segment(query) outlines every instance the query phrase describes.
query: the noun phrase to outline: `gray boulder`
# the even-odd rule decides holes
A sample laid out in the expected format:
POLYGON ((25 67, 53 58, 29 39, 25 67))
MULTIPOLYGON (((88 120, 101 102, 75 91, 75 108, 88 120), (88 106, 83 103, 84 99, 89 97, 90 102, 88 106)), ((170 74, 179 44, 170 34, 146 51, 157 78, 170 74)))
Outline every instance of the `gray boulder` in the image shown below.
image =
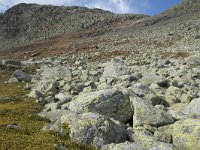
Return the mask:
POLYGON ((15 77, 18 81, 22 81, 31 82, 32 78, 32 76, 28 74, 23 72, 24 71, 18 70, 17 70, 13 73, 12 77, 15 77))
POLYGON ((186 114, 193 116, 193 115, 197 117, 200 117, 200 98, 195 98, 197 99, 194 99, 188 104, 183 112, 186 114))
POLYGON ((54 124, 49 124, 43 127, 42 130, 43 131, 52 131, 57 133, 62 136, 64 136, 65 132, 64 133, 64 129, 63 129, 59 126, 60 125, 56 123, 54 124))
POLYGON ((60 93, 56 95, 55 96, 56 100, 57 99, 61 102, 65 102, 66 103, 70 101, 72 100, 70 99, 72 99, 70 95, 65 93, 60 93))
POLYGON ((195 66, 199 66, 200 64, 200 57, 195 55, 191 55, 193 56, 189 56, 186 60, 186 63, 192 67, 195 66))
POLYGON ((54 95, 58 92, 58 88, 59 84, 57 81, 53 80, 49 80, 45 79, 46 80, 41 80, 35 84, 35 85, 32 90, 36 90, 41 92, 45 94, 50 93, 54 95))
POLYGON ((66 105, 66 108, 74 112, 78 113, 95 112, 104 115, 108 117, 111 117, 115 119, 120 121, 125 122, 132 118, 132 112, 129 98, 129 94, 124 94, 121 92, 117 90, 111 89, 107 89, 109 90, 103 90, 81 94, 74 100, 70 102, 66 105))
POLYGON ((186 119, 179 121, 172 125, 171 124, 171 128, 168 128, 167 132, 170 133, 171 133, 173 139, 173 143, 177 148, 179 150, 199 150, 200 146, 200 133, 199 135, 200 129, 200 120, 198 119, 186 119))
POLYGON ((72 75, 71 71, 68 67, 64 66, 57 66, 55 67, 47 68, 43 70, 41 74, 43 78, 50 79, 63 79, 67 81, 71 81, 72 77, 72 75))
POLYGON ((28 97, 33 98, 40 98, 40 97, 44 98, 45 96, 40 92, 36 90, 32 90, 28 96, 28 97))
POLYGON ((142 75, 144 76, 139 80, 142 82, 146 84, 157 83, 162 81, 165 79, 161 76, 156 74, 156 72, 154 72, 151 70, 149 71, 145 71, 142 75))
POLYGON ((107 77, 116 78, 120 76, 129 74, 129 69, 124 63, 122 59, 118 58, 114 58, 111 62, 106 63, 105 66, 103 74, 104 77, 107 77))
POLYGON ((28 96, 28 97, 36 99, 37 104, 38 103, 45 104, 46 102, 44 94, 36 90, 32 90, 34 91, 31 91, 29 95, 28 96))
POLYGON ((132 142, 123 142, 125 143, 114 144, 114 143, 102 146, 102 150, 144 150, 139 144, 132 142))
POLYGON ((175 147, 171 144, 162 142, 157 140, 151 133, 151 132, 148 131, 143 129, 134 129, 136 130, 131 129, 127 129, 127 131, 128 137, 130 141, 133 141, 139 144, 142 149, 143 147, 143 150, 173 150, 174 148, 175 147))
POLYGON ((18 66, 21 65, 21 61, 13 60, 2 60, 2 65, 14 65, 18 66))
POLYGON ((134 110, 133 123, 134 127, 146 125, 149 125, 157 127, 162 126, 169 124, 172 124, 174 122, 174 118, 166 112, 163 110, 157 108, 152 105, 151 104, 150 102, 141 98, 137 96, 131 96, 130 99, 134 108, 134 110))
POLYGON ((71 93, 71 94, 76 95, 77 95, 81 92, 82 92, 85 86, 84 83, 78 83, 72 88, 71 93))
POLYGON ((171 105, 176 104, 174 103, 179 103, 180 101, 180 100, 182 93, 181 89, 173 86, 170 86, 166 91, 165 96, 165 100, 171 105))
POLYGON ((96 113, 95 113, 75 114, 75 113, 68 111, 66 114, 61 117, 61 124, 66 123, 69 125, 70 131, 70 137, 78 141, 79 142, 92 145, 99 148, 100 147, 107 144, 114 143, 118 143, 126 141, 126 129, 125 125, 121 124, 117 121, 109 119, 103 116, 96 113))

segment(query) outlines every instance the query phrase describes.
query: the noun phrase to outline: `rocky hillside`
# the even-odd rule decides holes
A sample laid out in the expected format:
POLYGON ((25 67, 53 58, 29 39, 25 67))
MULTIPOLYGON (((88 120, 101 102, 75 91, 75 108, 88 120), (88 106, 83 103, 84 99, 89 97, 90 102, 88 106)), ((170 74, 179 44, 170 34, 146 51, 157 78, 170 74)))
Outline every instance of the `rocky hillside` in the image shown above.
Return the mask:
MULTIPOLYGON (((63 139, 50 141, 50 148, 63 149, 83 149, 80 144, 74 146, 69 140, 107 150, 200 150, 200 45, 200 0, 184 0, 182 3, 158 15, 151 17, 140 15, 118 15, 102 10, 77 7, 58 7, 20 4, 10 9, 5 14, 0 15, 2 28, 0 28, 2 49, 9 49, 0 52, 0 70, 13 70, 13 74, 6 81, 1 81, 1 85, 4 90, 4 84, 8 85, 25 83, 23 89, 30 94, 24 96, 27 100, 32 99, 38 104, 43 105, 43 109, 38 115, 48 121, 48 124, 37 126, 37 132, 40 136, 45 133, 55 133, 63 139), (34 71, 27 72, 31 67, 34 71), (68 130, 64 129, 67 124, 68 130)), ((21 130, 25 127, 18 123, 14 125, 14 130, 21 130)), ((6 132, 13 124, 4 124, 2 131, 6 132)), ((3 97, 3 102, 10 104, 10 99, 3 97)), ((7 147, 7 141, 3 140, 3 146, 7 147)), ((5 116, 4 108, 0 115, 5 116)), ((16 103, 12 103, 13 108, 16 103)), ((10 115, 14 118, 10 110, 10 115)))
POLYGON ((130 19, 137 20, 146 17, 145 15, 119 15, 111 13, 111 12, 98 9, 89 9, 85 7, 68 7, 44 6, 33 4, 19 4, 9 9, 5 13, 0 15, 0 44, 1 50, 3 50, 18 46, 22 44, 26 44, 43 39, 47 39, 63 35, 67 33, 72 33, 78 31, 83 31, 90 28, 94 25, 96 29, 101 30, 101 33, 104 33, 105 28, 108 28, 108 25, 112 22, 116 22, 125 20, 130 19))
POLYGON ((112 57, 124 55, 122 56, 141 57, 146 52, 149 56, 153 53, 157 53, 164 57, 185 57, 198 52, 200 43, 200 21, 199 17, 200 13, 200 5, 198 0, 188 0, 158 15, 152 17, 148 17, 143 15, 117 15, 110 12, 95 9, 95 10, 77 7, 60 7, 32 5, 21 4, 14 7, 7 11, 3 16, 3 21, 1 21, 3 28, 0 27, 1 49, 9 49, 13 51, 0 51, 0 58, 12 58, 19 59, 52 57, 55 56, 65 56, 70 62, 74 62, 75 58, 84 56, 91 61, 99 61, 108 60, 112 57), (27 13, 22 13, 18 15, 12 11, 24 11, 27 13), (21 16, 18 21, 14 21, 16 16, 21 16), (24 26, 31 26, 28 28, 22 28, 21 21, 24 26), (53 21, 57 18, 63 18, 56 20, 59 22, 53 21), (45 19, 54 17, 55 19, 45 19), (25 9, 16 9, 20 7, 25 9), (63 13, 57 13, 62 10, 63 13), (15 29, 12 25, 16 25, 15 29), (81 11, 83 13, 76 13, 81 11), (89 19, 83 19, 84 17, 89 19), (44 40, 38 40, 42 38, 44 40))

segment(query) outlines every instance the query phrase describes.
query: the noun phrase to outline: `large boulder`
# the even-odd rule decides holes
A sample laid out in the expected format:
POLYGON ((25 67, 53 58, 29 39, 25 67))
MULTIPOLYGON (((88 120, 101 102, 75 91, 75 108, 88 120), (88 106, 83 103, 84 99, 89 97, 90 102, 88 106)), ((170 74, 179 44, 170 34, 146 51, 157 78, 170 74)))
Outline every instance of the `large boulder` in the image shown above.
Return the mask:
POLYGON ((58 88, 59 84, 58 82, 54 80, 50 80, 44 79, 45 80, 41 80, 35 84, 32 90, 36 90, 41 92, 45 94, 50 93, 54 95, 58 92, 58 88))
MULTIPOLYGON (((200 120, 198 119, 187 119, 179 121, 172 125, 172 133, 173 143, 177 148, 179 150, 199 150, 200 148, 200 120)), ((170 132, 169 130, 168 132, 170 132)))
POLYGON ((193 56, 189 56, 186 60, 186 63, 192 67, 195 66, 193 67, 198 66, 200 65, 200 57, 196 55, 191 55, 193 56))
POLYGON ((164 80, 162 76, 156 74, 156 72, 148 71, 144 72, 142 75, 143 77, 139 80, 142 82, 146 84, 148 84, 160 82, 163 80, 164 80))
POLYGON ((32 76, 28 74, 23 72, 24 71, 18 70, 17 70, 13 73, 12 77, 15 77, 18 81, 22 81, 31 82, 32 78, 32 76))
POLYGON ((129 94, 123 93, 120 91, 112 89, 107 89, 109 90, 103 90, 81 94, 74 100, 65 105, 66 108, 74 112, 79 113, 94 112, 113 118, 122 122, 126 122, 130 119, 132 118, 132 112, 129 98, 129 94))
POLYGON ((126 133, 126 126, 122 124, 121 124, 117 121, 109 119, 103 116, 96 113, 77 114, 73 112, 68 111, 68 112, 64 114, 61 118, 61 123, 63 124, 65 123, 69 125, 70 131, 70 137, 78 141, 79 142, 89 144, 98 147, 98 148, 104 145, 112 143, 118 143, 126 141, 127 138, 126 133))
POLYGON ((68 67, 64 66, 55 66, 57 67, 46 68, 43 70, 41 74, 43 78, 50 79, 63 79, 67 81, 71 81, 72 77, 72 75, 71 71, 68 67))
POLYGON ((165 96, 165 101, 170 104, 170 107, 172 105, 180 102, 180 100, 182 93, 181 89, 173 86, 170 86, 166 91, 165 95, 164 98, 165 96))
POLYGON ((130 97, 130 101, 131 101, 134 108, 133 124, 136 128, 138 126, 149 125, 157 127, 162 126, 169 124, 172 124, 174 122, 174 118, 166 112, 163 110, 157 108, 152 105, 151 104, 150 102, 139 97, 135 95, 130 97))
POLYGON ((162 142, 157 140, 151 133, 152 132, 150 132, 146 130, 138 129, 133 130, 131 129, 127 129, 127 132, 129 140, 133 142, 133 141, 139 144, 143 149, 144 150, 173 150, 174 148, 175 147, 171 144, 162 142))
POLYGON ((106 63, 105 66, 103 74, 104 77, 112 78, 116 78, 123 75, 129 74, 129 69, 124 63, 122 59, 118 58, 114 58, 111 62, 106 63))
POLYGON ((114 143, 102 146, 102 150, 144 150, 139 144, 132 142, 123 142, 125 143, 114 144, 114 143))
POLYGON ((55 98, 59 100, 61 102, 65 102, 66 103, 70 101, 71 101, 72 98, 71 95, 70 95, 66 93, 60 93, 56 95, 55 94, 55 98))
POLYGON ((198 99, 193 99, 186 107, 184 111, 183 110, 184 113, 189 115, 192 116, 200 117, 200 98, 196 98, 198 99))

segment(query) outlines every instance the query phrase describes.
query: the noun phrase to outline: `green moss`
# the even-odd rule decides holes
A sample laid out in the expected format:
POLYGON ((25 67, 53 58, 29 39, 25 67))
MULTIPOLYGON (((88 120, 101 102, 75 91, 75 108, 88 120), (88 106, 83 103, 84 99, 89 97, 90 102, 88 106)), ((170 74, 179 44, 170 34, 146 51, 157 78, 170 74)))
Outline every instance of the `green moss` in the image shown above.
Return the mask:
MULTIPOLYGON (((94 149, 93 147, 86 145, 77 143, 71 139, 68 134, 63 137, 53 132, 42 132, 41 130, 45 124, 49 123, 49 121, 40 117, 37 115, 43 108, 43 106, 36 104, 34 100, 26 98, 26 94, 30 91, 24 91, 23 88, 24 85, 22 83, 12 84, 4 84, 4 82, 8 80, 12 73, 7 71, 0 71, 0 129, 0 146, 2 150, 7 149, 26 149, 43 150, 47 149, 48 150, 55 149, 55 144, 60 144, 65 145, 69 149, 86 150, 94 149), (5 101, 5 99, 3 98, 8 96, 12 96, 14 100, 9 101, 5 101), (10 128, 6 126, 11 124, 16 124, 19 128, 10 128), (2 98, 4 101, 1 101, 2 98)), ((65 127, 66 132, 69 133, 69 128, 65 127)))

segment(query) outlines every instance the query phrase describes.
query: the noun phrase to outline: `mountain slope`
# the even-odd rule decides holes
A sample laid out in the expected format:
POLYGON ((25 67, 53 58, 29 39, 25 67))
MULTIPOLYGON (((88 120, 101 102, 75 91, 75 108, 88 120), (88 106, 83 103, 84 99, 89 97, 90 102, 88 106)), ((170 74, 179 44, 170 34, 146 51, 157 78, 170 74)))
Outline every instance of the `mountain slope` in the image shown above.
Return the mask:
MULTIPOLYGON (((148 55, 159 54, 163 57, 185 57, 191 54, 199 53, 200 45, 200 4, 200 0, 188 0, 162 13, 152 17, 148 17, 144 15, 119 15, 106 11, 95 9, 90 9, 79 7, 57 7, 49 6, 29 5, 23 4, 13 7, 4 14, 3 18, 6 19, 5 16, 17 14, 11 12, 21 5, 26 8, 29 13, 32 12, 31 6, 33 7, 37 15, 35 23, 32 23, 33 17, 26 17, 31 22, 24 23, 26 24, 31 23, 32 27, 27 30, 22 30, 21 26, 19 26, 20 32, 10 37, 15 28, 11 28, 11 30, 6 30, 13 25, 9 19, 2 25, 6 28, 0 28, 1 34, 0 38, 2 50, 5 49, 9 49, 13 51, 4 51, 0 53, 1 57, 8 58, 26 59, 32 57, 37 57, 41 58, 57 56, 63 56, 67 57, 69 61, 75 59, 80 56, 83 56, 94 61, 102 61, 105 59, 116 56, 139 57, 143 56, 143 52, 148 53, 148 55), (40 17, 44 16, 48 17, 55 14, 64 18, 58 22, 53 21, 52 27, 45 30, 49 24, 48 22, 38 21, 40 17), (89 22, 88 24, 84 23, 85 26, 80 26, 81 21, 89 22), (84 16, 89 19, 80 19, 80 15, 84 16), (80 20, 74 21, 73 19, 75 15, 80 20), (63 20, 71 18, 71 23, 63 20), (44 12, 45 15, 41 15, 41 11, 42 7, 44 12), (60 13, 62 8, 64 13, 60 13), (52 13, 49 13, 49 8, 52 12, 52 13), (71 12, 69 15, 64 14, 71 12), (41 28, 44 30, 38 30, 41 28)), ((27 19, 23 19, 23 14, 20 18, 22 21, 27 19)))
POLYGON ((53 6, 47 5, 49 6, 44 6, 33 4, 19 4, 6 11, 5 14, 0 16, 0 47, 3 49, 7 49, 18 46, 21 44, 28 43, 39 40, 43 39, 47 39, 58 36, 68 33, 85 30, 93 26, 102 30, 106 30, 103 28, 110 23, 110 22, 129 19, 133 19, 137 20, 141 18, 146 17, 145 15, 119 15, 111 13, 111 12, 98 9, 89 9, 85 7, 63 7, 53 6))

